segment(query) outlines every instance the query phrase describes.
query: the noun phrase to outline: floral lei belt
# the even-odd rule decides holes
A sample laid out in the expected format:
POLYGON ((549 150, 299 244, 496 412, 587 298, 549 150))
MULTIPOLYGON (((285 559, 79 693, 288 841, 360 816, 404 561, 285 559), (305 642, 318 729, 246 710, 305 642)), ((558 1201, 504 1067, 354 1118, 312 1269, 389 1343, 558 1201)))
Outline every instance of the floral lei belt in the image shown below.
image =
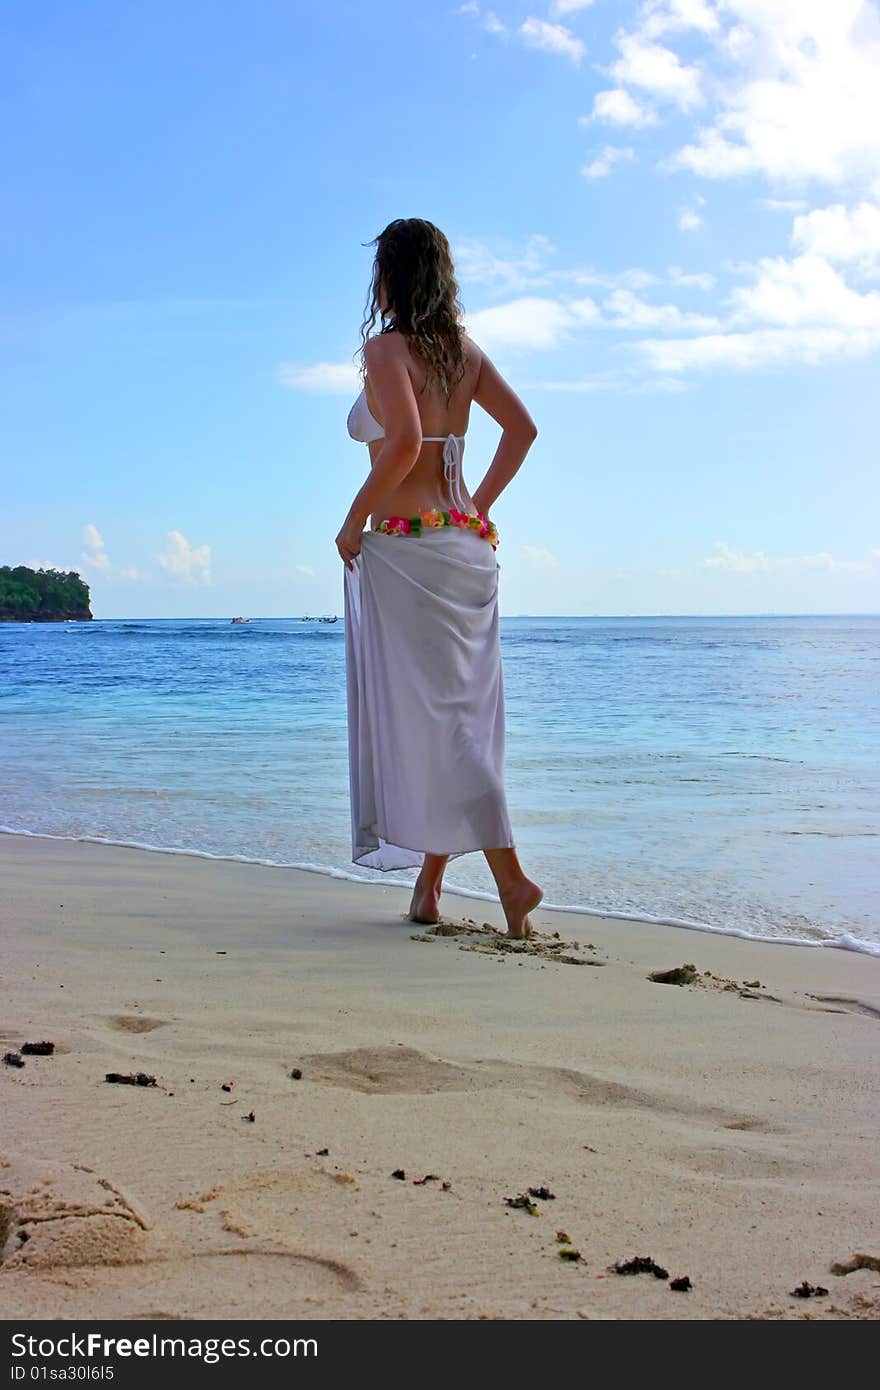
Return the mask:
POLYGON ((385 534, 394 535, 421 535, 423 530, 452 525, 475 531, 482 538, 487 539, 494 548, 498 546, 499 538, 496 526, 482 513, 471 515, 453 508, 447 511, 434 508, 420 510, 417 515, 409 517, 394 516, 384 519, 375 529, 385 534))

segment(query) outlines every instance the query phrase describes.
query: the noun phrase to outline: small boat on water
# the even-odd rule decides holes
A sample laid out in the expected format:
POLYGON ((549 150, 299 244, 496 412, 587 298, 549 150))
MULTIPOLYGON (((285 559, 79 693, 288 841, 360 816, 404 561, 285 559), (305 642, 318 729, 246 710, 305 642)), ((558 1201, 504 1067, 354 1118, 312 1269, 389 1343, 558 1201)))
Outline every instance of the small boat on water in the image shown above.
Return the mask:
POLYGON ((334 614, 320 617, 319 621, 323 623, 336 623, 338 620, 338 616, 334 614))
POLYGON ((245 625, 250 623, 250 619, 240 616, 236 616, 231 621, 232 625, 245 625))

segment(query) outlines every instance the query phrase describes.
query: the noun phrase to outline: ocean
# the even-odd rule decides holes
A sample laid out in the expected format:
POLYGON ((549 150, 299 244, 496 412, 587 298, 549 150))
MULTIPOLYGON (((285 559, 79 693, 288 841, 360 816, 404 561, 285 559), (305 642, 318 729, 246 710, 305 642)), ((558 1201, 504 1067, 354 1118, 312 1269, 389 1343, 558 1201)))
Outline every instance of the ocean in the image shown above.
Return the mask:
MULTIPOLYGON (((509 804, 522 864, 545 888, 545 906, 579 909, 765 939, 880 952, 880 616, 502 618, 501 622, 507 721, 506 773, 509 804)), ((173 619, 0 625, 0 831, 79 838, 302 867, 371 882, 412 882, 414 871, 385 875, 353 868, 350 857, 343 623, 261 618, 236 627, 227 619, 173 619)), ((496 896, 483 856, 470 854, 451 862, 446 887, 496 896)))

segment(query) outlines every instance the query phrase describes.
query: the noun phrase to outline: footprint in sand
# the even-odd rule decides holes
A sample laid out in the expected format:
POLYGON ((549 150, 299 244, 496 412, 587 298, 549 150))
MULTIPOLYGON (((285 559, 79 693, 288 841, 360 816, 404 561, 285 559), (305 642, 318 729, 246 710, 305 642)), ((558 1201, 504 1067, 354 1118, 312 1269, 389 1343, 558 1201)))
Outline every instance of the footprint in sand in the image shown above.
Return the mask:
POLYGON ((404 1046, 376 1046, 308 1056, 302 1059, 303 1074, 307 1080, 370 1094, 427 1094, 443 1091, 471 1092, 490 1089, 508 1089, 522 1096, 547 1097, 554 1094, 583 1106, 601 1108, 612 1106, 631 1111, 645 1110, 700 1119, 714 1125, 743 1120, 717 1107, 701 1104, 677 1093, 652 1092, 572 1068, 522 1064, 499 1059, 476 1059, 470 1064, 452 1063, 404 1046))
POLYGON ((809 994, 809 997, 821 1003, 838 1006, 830 1011, 834 1012, 858 1014, 875 1019, 880 1019, 880 1007, 861 999, 846 996, 809 994))
POLYGON ((145 1259, 148 1252, 147 1234, 151 1225, 136 1203, 113 1182, 80 1165, 61 1165, 53 1169, 23 1158, 10 1159, 3 1171, 0 1192, 0 1261, 3 1271, 13 1270, 129 1264, 145 1259))
POLYGON ((153 1018, 142 1016, 120 1014, 111 1016, 106 1020, 113 1030, 127 1033, 136 1034, 148 1033, 167 1024, 167 1020, 153 1018))
POLYGON ((197 1195, 183 1198, 176 1203, 177 1210, 215 1216, 223 1231, 243 1238, 260 1237, 272 1239, 281 1226, 296 1230, 298 1213, 319 1210, 324 1214, 324 1225, 330 1231, 334 1215, 341 1215, 346 1230, 350 1224, 351 1196, 361 1190, 353 1174, 338 1170, 308 1167, 253 1170, 225 1179, 197 1195))
MULTIPOLYGON (((299 1302, 360 1289, 360 1279, 344 1262, 315 1253, 286 1249, 272 1237, 257 1244, 230 1246, 222 1233, 212 1248, 199 1238, 196 1248, 181 1248, 181 1241, 171 1230, 163 1237, 134 1200, 115 1183, 84 1166, 64 1164, 51 1167, 20 1157, 5 1160, 0 1175, 0 1302, 8 1316, 27 1316, 38 1287, 49 1280, 51 1305, 74 1317, 92 1316, 98 1298, 105 1315, 121 1317, 158 1316, 144 1313, 143 1308, 173 1308, 175 1317, 257 1316, 288 1317, 290 1307, 299 1302)), ((277 1198, 277 1175, 252 1175, 203 1195, 206 1201, 239 1201, 251 1186, 265 1193, 274 1185, 277 1198)), ((336 1191, 344 1190, 338 1174, 303 1173, 306 1183, 323 1182, 336 1191)), ((235 1229, 228 1208, 223 1208, 225 1230, 235 1229)))

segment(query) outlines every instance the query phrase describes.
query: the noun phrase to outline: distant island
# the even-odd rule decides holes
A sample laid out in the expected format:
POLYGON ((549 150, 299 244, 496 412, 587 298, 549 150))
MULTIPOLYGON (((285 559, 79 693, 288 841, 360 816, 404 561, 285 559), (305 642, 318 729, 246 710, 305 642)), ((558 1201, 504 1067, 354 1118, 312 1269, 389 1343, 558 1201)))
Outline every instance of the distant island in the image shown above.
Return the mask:
POLYGON ((32 569, 26 566, 0 566, 0 622, 92 620, 89 588, 77 572, 66 572, 54 569, 32 569))

